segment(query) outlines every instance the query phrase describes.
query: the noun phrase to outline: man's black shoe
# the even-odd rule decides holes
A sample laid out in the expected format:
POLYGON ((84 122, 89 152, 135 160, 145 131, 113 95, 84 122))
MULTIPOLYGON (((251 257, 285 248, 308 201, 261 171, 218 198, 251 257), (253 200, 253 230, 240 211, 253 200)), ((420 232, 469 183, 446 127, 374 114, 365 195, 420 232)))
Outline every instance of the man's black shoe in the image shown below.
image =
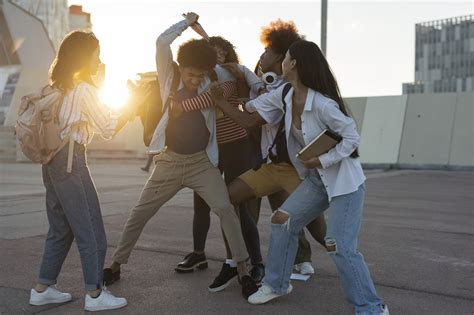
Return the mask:
POLYGON ((232 281, 237 275, 237 268, 235 267, 229 267, 231 266, 225 263, 224 263, 221 270, 219 274, 214 280, 212 284, 207 288, 211 292, 218 292, 224 290, 232 281))
POLYGON ((252 269, 250 271, 250 275, 259 287, 265 275, 265 268, 263 264, 255 264, 257 265, 253 265, 252 269))
POLYGON ((103 281, 106 286, 110 286, 112 284, 116 281, 120 280, 120 268, 118 271, 114 272, 113 273, 111 268, 105 268, 103 271, 103 281))
POLYGON ((175 269, 176 272, 181 273, 188 273, 193 272, 195 268, 200 270, 208 268, 208 265, 205 254, 197 254, 193 252, 185 256, 184 260, 182 262, 178 263, 177 267, 175 269))
POLYGON ((242 287, 242 294, 245 299, 248 300, 248 297, 252 295, 254 293, 258 291, 258 287, 254 280, 250 277, 250 276, 246 275, 242 277, 239 282, 241 283, 242 287))

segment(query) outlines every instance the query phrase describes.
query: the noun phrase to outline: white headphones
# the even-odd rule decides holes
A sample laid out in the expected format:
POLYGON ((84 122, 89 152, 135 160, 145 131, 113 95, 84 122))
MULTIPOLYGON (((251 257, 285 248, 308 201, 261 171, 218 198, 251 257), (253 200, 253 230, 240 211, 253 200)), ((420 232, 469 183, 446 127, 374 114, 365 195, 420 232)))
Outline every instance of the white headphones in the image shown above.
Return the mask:
POLYGON ((263 74, 261 78, 264 83, 271 86, 273 83, 274 85, 277 80, 277 76, 276 73, 272 72, 267 72, 263 74))

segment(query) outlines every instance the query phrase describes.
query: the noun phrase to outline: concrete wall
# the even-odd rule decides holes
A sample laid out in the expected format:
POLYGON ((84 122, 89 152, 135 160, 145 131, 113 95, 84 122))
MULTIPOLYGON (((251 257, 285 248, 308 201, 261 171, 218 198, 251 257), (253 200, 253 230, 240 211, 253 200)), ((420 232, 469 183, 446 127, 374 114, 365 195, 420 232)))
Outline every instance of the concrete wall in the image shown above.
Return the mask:
POLYGON ((384 97, 371 97, 367 99, 365 114, 363 120, 363 125, 361 134, 360 155, 363 163, 386 164, 393 164, 397 163, 398 159, 406 107, 407 96, 386 96, 384 97))
MULTIPOLYGON (((360 152, 362 164, 369 165, 401 167, 435 167, 450 168, 465 167, 474 168, 473 156, 474 132, 473 128, 474 122, 474 92, 458 93, 414 94, 409 95, 351 98, 345 100, 357 123, 361 136, 360 152)), ((143 157, 146 150, 142 141, 142 126, 138 119, 128 125, 113 140, 106 142, 97 138, 89 147, 90 151, 115 152, 119 157, 124 150, 128 151, 128 157, 143 157)))
MULTIPOLYGON (((452 168, 463 167, 474 168, 474 162, 474 92, 469 92, 455 93, 418 94, 394 96, 368 97, 366 102, 361 131, 361 143, 360 147, 361 161, 367 165, 376 164, 391 165, 395 167, 439 167, 452 168)), ((356 120, 358 120, 357 114, 353 114, 356 120)), ((351 108, 351 98, 348 102, 351 108)), ((359 109, 362 104, 358 104, 359 109)))
POLYGON ((7 23, 21 63, 21 73, 5 123, 6 126, 12 126, 15 124, 21 97, 34 91, 37 90, 48 82, 48 73, 50 65, 54 58, 55 52, 52 44, 41 21, 30 14, 21 8, 7 1, 4 1, 2 6, 7 23))
POLYGON ((470 166, 474 165, 474 152, 473 148, 474 138, 474 113, 473 109, 474 97, 474 93, 469 93, 458 93, 454 116, 452 136, 450 150, 449 161, 449 165, 470 166))
POLYGON ((356 123, 359 133, 361 132, 363 126, 365 111, 366 109, 367 97, 358 97, 354 98, 346 98, 345 100, 346 104, 349 109, 351 115, 354 119, 356 123))
POLYGON ((456 93, 438 93, 434 94, 413 94, 408 96, 407 107, 403 129, 402 141, 400 147, 399 164, 423 164, 448 165, 451 139, 453 128, 454 114, 456 106, 456 93))

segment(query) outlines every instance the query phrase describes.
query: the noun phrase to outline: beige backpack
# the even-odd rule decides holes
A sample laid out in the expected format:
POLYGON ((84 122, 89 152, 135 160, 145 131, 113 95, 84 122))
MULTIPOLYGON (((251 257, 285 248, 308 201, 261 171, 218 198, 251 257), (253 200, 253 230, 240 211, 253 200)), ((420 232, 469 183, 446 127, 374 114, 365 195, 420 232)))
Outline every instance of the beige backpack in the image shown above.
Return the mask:
POLYGON ((27 95, 22 97, 18 117, 15 128, 17 137, 22 151, 27 158, 36 163, 48 164, 59 151, 69 142, 69 148, 67 166, 67 172, 71 173, 74 141, 69 141, 71 137, 67 136, 63 141, 60 137, 59 116, 59 111, 64 100, 64 96, 63 92, 48 85, 42 88, 40 92, 27 95), (45 111, 49 112, 50 119, 47 121, 43 121, 41 113, 45 111))

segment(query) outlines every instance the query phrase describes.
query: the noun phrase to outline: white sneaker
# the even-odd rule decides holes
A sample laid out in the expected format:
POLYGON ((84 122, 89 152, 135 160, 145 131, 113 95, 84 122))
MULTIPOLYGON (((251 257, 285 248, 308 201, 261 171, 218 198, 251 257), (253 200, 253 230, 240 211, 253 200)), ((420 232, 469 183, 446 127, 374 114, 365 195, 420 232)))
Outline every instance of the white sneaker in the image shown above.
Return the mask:
POLYGON ((379 315, 389 315, 389 313, 388 306, 384 304, 382 309, 382 313, 379 315))
POLYGON ((291 293, 291 292, 293 288, 291 284, 289 286, 287 293, 281 294, 277 294, 273 292, 272 288, 267 285, 263 284, 258 290, 258 291, 253 294, 248 298, 248 302, 251 304, 263 304, 268 302, 278 297, 291 293))
POLYGON ((127 305, 127 300, 124 298, 114 297, 104 286, 100 294, 97 298, 93 298, 86 293, 85 300, 85 305, 84 309, 87 311, 94 311, 109 310, 121 308, 127 305))
POLYGON ((301 274, 304 275, 311 275, 315 273, 314 269, 311 263, 309 262, 302 262, 304 263, 296 264, 295 266, 295 270, 301 274))
POLYGON ((71 294, 58 291, 55 286, 49 286, 46 290, 42 292, 38 292, 34 289, 31 289, 29 304, 34 305, 42 305, 54 303, 62 303, 70 301, 72 298, 71 294))

